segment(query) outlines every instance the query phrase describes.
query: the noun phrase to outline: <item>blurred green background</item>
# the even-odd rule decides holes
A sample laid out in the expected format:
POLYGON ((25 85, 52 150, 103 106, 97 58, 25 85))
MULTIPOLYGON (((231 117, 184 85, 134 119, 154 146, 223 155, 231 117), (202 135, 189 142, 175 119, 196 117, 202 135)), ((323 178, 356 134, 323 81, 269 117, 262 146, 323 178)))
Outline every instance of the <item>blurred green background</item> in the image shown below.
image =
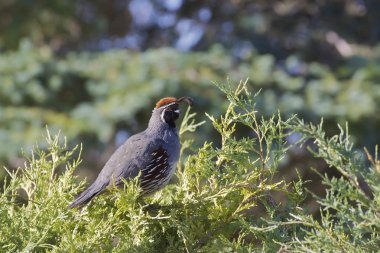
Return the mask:
MULTIPOLYGON (((357 147, 372 147, 380 141, 380 2, 376 0, 275 0, 241 1, 125 0, 93 1, 1 0, 0 8, 0 165, 11 169, 22 165, 24 161, 21 150, 28 154, 36 143, 42 145, 46 124, 52 132, 60 130, 72 145, 83 142, 84 160, 78 173, 92 180, 111 154, 128 136, 144 129, 156 101, 163 96, 191 96, 195 98, 194 111, 198 112, 199 121, 205 119, 204 112, 218 116, 225 108, 227 101, 211 82, 225 82, 227 76, 232 84, 248 78, 253 91, 261 90, 257 105, 258 111, 267 116, 279 110, 286 116, 296 113, 308 121, 318 123, 323 116, 329 134, 337 133, 336 123, 344 125, 347 120, 357 147)), ((305 168, 308 155, 301 150, 292 150, 284 167, 283 175, 295 176, 294 167, 305 168)), ((206 140, 213 141, 215 136, 209 124, 205 124, 192 136, 198 145, 206 140)), ((313 165, 324 171, 326 166, 317 161, 313 165)), ((2 169, 0 179, 6 175, 2 169)))

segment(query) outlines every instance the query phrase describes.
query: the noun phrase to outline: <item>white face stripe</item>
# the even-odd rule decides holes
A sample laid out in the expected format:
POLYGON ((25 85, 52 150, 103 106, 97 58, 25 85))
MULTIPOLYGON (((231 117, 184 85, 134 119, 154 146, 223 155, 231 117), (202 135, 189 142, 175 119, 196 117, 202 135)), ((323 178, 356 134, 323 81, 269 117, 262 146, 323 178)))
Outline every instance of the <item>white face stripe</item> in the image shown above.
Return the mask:
POLYGON ((171 102, 173 103, 170 103, 166 105, 162 106, 156 109, 164 109, 161 113, 160 116, 160 117, 162 121, 162 122, 166 122, 164 118, 165 110, 165 108, 166 108, 172 105, 176 104, 176 102, 171 102))
POLYGON ((166 122, 164 118, 165 110, 163 110, 160 115, 160 117, 163 123, 164 122, 165 123, 166 122))
MULTIPOLYGON (((161 107, 159 107, 159 109, 163 108, 163 110, 160 115, 160 117, 162 121, 162 122, 166 122, 164 118, 164 113, 165 115, 166 108, 172 105, 176 104, 176 102, 173 102, 171 103, 161 107)), ((179 111, 181 110, 177 109, 173 111, 178 114, 181 112, 179 111)))
POLYGON ((167 104, 158 108, 159 109, 168 107, 172 105, 176 104, 176 102, 172 102, 172 103, 167 104))

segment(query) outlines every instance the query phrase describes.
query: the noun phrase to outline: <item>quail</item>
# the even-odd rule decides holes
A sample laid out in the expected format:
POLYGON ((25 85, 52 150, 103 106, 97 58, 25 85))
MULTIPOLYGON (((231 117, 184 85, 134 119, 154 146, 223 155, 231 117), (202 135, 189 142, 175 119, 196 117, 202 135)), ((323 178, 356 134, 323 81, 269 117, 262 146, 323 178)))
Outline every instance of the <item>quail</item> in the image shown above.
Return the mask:
POLYGON ((127 139, 125 143, 118 148, 112 155, 99 174, 96 180, 69 205, 69 208, 85 205, 96 196, 103 192, 108 186, 118 186, 122 185, 124 179, 128 180, 136 177, 140 175, 139 179, 141 190, 141 195, 145 196, 153 193, 161 189, 169 182, 175 171, 176 165, 178 161, 180 152, 180 145, 178 133, 175 122, 180 116, 179 103, 185 102, 191 107, 193 103, 193 99, 189 97, 182 97, 178 99, 171 97, 167 97, 158 101, 152 112, 147 129, 140 133, 134 135, 127 139))

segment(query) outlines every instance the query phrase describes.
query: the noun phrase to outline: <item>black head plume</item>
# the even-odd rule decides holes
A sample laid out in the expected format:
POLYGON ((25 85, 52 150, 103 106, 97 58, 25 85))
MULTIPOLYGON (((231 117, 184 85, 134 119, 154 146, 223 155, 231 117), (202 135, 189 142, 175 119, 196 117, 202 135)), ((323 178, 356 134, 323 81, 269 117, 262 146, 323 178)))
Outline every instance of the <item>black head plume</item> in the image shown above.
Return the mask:
POLYGON ((186 97, 182 97, 176 100, 177 105, 178 104, 182 102, 186 102, 189 106, 192 106, 193 104, 193 99, 190 97, 184 96, 186 97))

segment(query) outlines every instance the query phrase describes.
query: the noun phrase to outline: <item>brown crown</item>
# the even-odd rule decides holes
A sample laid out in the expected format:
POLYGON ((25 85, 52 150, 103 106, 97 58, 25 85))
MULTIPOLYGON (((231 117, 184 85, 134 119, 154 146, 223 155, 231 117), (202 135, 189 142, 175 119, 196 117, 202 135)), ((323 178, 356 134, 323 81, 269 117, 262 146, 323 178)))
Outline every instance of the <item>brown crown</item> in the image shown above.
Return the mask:
POLYGON ((156 103, 156 107, 154 108, 159 108, 166 105, 177 101, 178 100, 174 97, 166 97, 161 99, 156 103))
POLYGON ((160 100, 156 103, 156 109, 161 107, 172 103, 176 103, 177 105, 182 102, 186 102, 189 106, 192 106, 193 104, 193 99, 190 97, 184 96, 186 97, 182 97, 178 99, 177 99, 173 97, 167 97, 160 100))

